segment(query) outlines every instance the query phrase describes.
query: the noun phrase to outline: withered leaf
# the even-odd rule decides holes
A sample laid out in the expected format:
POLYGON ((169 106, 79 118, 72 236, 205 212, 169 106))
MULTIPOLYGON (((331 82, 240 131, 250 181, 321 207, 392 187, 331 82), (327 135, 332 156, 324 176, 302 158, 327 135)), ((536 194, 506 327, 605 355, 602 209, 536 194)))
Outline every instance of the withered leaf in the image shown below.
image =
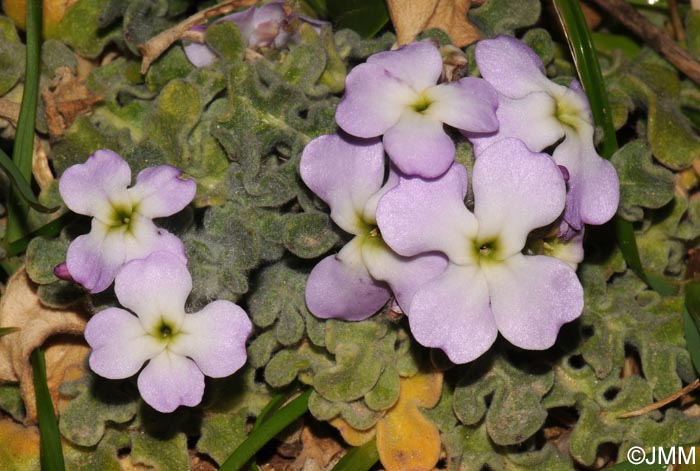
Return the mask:
POLYGON ((89 349, 81 339, 87 320, 86 314, 75 310, 52 309, 42 305, 36 292, 37 286, 29 280, 24 267, 11 276, 0 304, 0 327, 17 327, 21 329, 16 332, 0 337, 0 382, 19 382, 27 413, 25 422, 32 423, 36 421, 36 408, 31 366, 29 356, 34 349, 45 344, 45 352, 48 384, 55 407, 58 402, 58 388, 65 377, 72 377, 80 371, 83 360, 89 349))
POLYGON ((461 47, 471 44, 481 38, 481 34, 475 26, 468 21, 467 13, 473 2, 472 0, 387 0, 391 18, 397 33, 398 43, 402 45, 409 43, 421 32, 431 28, 438 28, 444 30, 449 36, 454 45, 461 47))

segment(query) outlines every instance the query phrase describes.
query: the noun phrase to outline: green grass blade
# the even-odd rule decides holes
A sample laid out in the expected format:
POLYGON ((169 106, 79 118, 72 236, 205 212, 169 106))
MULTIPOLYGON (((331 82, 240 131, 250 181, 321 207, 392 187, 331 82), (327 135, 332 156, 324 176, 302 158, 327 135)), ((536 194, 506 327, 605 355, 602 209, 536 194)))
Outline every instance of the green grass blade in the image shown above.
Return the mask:
POLYGON ((7 245, 6 252, 8 256, 15 256, 25 252, 29 243, 33 238, 41 236, 50 238, 58 236, 63 228, 76 216, 72 213, 66 213, 26 235, 20 239, 13 242, 7 245))
POLYGON ((380 459, 376 445, 376 440, 372 439, 366 444, 350 449, 346 454, 334 467, 332 471, 368 471, 380 459))
POLYGON ((45 213, 51 213, 57 210, 59 207, 49 208, 41 205, 33 193, 30 185, 27 180, 22 174, 19 169, 5 152, 0 149, 0 168, 2 168, 8 177, 12 186, 16 189, 19 196, 25 200, 27 204, 37 211, 45 213))
POLYGON ((239 471, 254 457, 257 452, 279 433, 290 425, 308 411, 308 399, 313 389, 309 389, 286 405, 280 409, 266 420, 256 429, 252 431, 248 437, 219 468, 219 471, 239 471))
MULTIPOLYGON (((600 148, 601 155, 609 160, 618 148, 618 144, 612 120, 611 110, 600 68, 589 30, 578 0, 554 0, 555 8, 563 26, 582 85, 589 99, 595 124, 603 129, 604 135, 600 148)), ((615 225, 618 244, 628 266, 643 280, 654 289, 665 295, 672 293, 674 289, 672 285, 659 277, 655 277, 651 281, 645 272, 640 257, 632 224, 616 215, 615 225)))
POLYGON ((20 329, 17 327, 2 327, 4 328, 0 328, 0 337, 1 337, 8 334, 19 331, 20 329))
POLYGON ((33 381, 35 390, 37 411, 39 420, 40 439, 41 443, 40 454, 41 467, 42 471, 64 471, 65 467, 58 424, 47 384, 45 358, 42 349, 38 348, 32 352, 30 359, 33 371, 33 381))
MULTIPOLYGON (((34 140, 34 133, 38 96, 40 69, 41 30, 42 20, 42 0, 27 0, 27 7, 26 68, 24 88, 12 158, 21 175, 27 183, 31 181, 31 176, 34 140)), ((28 205, 15 188, 10 191, 8 202, 8 215, 6 235, 6 240, 11 242, 20 238, 28 232, 27 219, 28 205)))

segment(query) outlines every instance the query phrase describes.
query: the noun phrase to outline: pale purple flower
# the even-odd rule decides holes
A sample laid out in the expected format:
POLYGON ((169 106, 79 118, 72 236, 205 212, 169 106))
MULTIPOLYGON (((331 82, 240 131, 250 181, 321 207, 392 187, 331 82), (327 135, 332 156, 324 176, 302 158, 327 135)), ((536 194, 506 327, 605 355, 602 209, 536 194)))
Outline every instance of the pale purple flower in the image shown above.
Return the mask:
POLYGON ((85 163, 72 166, 65 170, 59 181, 59 191, 67 207, 76 213, 93 217, 90 232, 75 239, 68 248, 66 260, 68 275, 93 293, 102 291, 111 285, 118 270, 128 261, 145 257, 156 251, 167 251, 177 255, 182 261, 186 262, 184 247, 180 239, 168 232, 155 226, 152 219, 171 215, 181 210, 190 203, 196 192, 196 183, 191 179, 183 179, 181 170, 168 165, 146 168, 137 175, 135 186, 128 188, 131 182, 131 171, 127 163, 116 153, 106 148, 92 154, 85 163))
POLYGON ((125 265, 116 276, 115 291, 120 304, 128 309, 109 308, 98 313, 89 320, 84 335, 92 350, 89 359, 90 368, 99 375, 111 379, 121 379, 133 376, 148 362, 138 376, 138 389, 145 402, 160 412, 171 412, 181 405, 194 406, 200 403, 204 388, 204 375, 219 378, 229 376, 243 366, 247 359, 245 343, 252 330, 252 325, 245 312, 238 306, 228 301, 214 301, 195 314, 185 313, 184 306, 192 287, 192 280, 185 264, 180 258, 166 252, 157 252, 144 259, 136 260, 125 265))
MULTIPOLYGON (((215 23, 226 21, 234 23, 239 29, 247 48, 254 49, 269 47, 279 48, 294 40, 296 36, 288 31, 289 24, 296 15, 288 13, 285 2, 271 2, 258 7, 254 7, 219 18, 215 23)), ((183 48, 185 53, 190 62, 197 67, 203 67, 211 64, 217 56, 206 44, 190 43, 183 48)), ((329 23, 300 16, 299 20, 310 24, 319 32, 321 26, 329 23)), ((207 29, 207 25, 198 25, 190 29, 194 31, 203 32, 207 29)))
POLYGON ((375 215, 377 202, 382 195, 396 184, 398 177, 392 172, 384 187, 384 154, 381 142, 377 139, 363 140, 335 135, 326 135, 315 139, 306 146, 301 159, 300 173, 307 186, 330 206, 332 219, 341 229, 356 236, 337 253, 329 256, 317 264, 310 274, 306 287, 306 301, 309 309, 316 317, 361 320, 367 318, 387 303, 393 292, 400 305, 407 306, 417 286, 441 273, 447 262, 442 254, 427 254, 416 257, 400 257, 387 247, 377 229, 375 215))
POLYGON ((498 127, 495 112, 498 101, 496 93, 488 83, 478 78, 464 78, 456 82, 436 84, 443 70, 442 57, 437 48, 429 42, 416 42, 394 51, 380 52, 368 58, 367 62, 354 68, 346 77, 346 94, 337 107, 336 120, 341 129, 354 136, 369 138, 383 135, 383 142, 387 153, 398 169, 406 175, 417 175, 428 178, 436 177, 444 173, 454 161, 455 147, 453 139, 444 132, 443 123, 462 130, 478 133, 494 132, 498 127))
POLYGON ((489 145, 502 139, 512 137, 520 139, 533 151, 538 152, 564 139, 554 150, 553 157, 558 164, 566 167, 570 175, 564 220, 576 231, 582 230, 583 224, 604 224, 615 214, 619 200, 619 181, 615 170, 612 165, 597 154, 593 143, 594 127, 588 100, 578 81, 573 80, 568 88, 557 84, 547 79, 542 62, 532 50, 515 38, 501 35, 493 39, 479 41, 476 47, 475 55, 481 74, 498 91, 499 99, 497 115, 500 126, 497 132, 488 136, 465 133, 472 141, 477 158, 489 145))
POLYGON ((531 230, 552 224, 564 210, 566 193, 563 174, 549 156, 530 152, 521 141, 507 138, 487 148, 476 161, 473 172, 474 213, 468 210, 463 201, 467 188, 467 173, 463 166, 455 163, 446 174, 432 182, 420 178, 402 179, 396 188, 386 193, 377 206, 377 220, 386 243, 400 255, 413 256, 437 250, 447 255, 450 264, 443 273, 417 290, 407 311, 412 333, 422 345, 443 349, 454 363, 464 363, 475 359, 489 349, 499 332, 514 345, 528 349, 545 349, 553 345, 561 325, 578 317, 583 308, 583 291, 574 271, 561 260, 546 256, 528 256, 521 253, 531 230))

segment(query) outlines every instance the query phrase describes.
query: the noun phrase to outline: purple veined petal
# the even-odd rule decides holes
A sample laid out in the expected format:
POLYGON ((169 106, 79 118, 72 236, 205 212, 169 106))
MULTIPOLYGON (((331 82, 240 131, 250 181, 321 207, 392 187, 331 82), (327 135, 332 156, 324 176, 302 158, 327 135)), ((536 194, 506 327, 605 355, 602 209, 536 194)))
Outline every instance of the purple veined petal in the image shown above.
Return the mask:
POLYGON ((173 411, 182 405, 192 407, 200 404, 204 390, 204 377, 202 373, 192 360, 165 350, 150 361, 143 370, 138 377, 137 384, 140 393, 145 402, 159 412, 168 413, 173 411))
POLYGON ((468 211, 463 201, 467 188, 467 170, 459 164, 455 164, 439 179, 425 180, 418 177, 402 179, 397 187, 390 191, 380 200, 377 210, 378 225, 384 241, 397 253, 404 256, 412 256, 428 252, 437 251, 444 252, 453 263, 468 264, 474 261, 466 242, 477 234, 478 224, 473 214, 468 211))
POLYGON ((442 122, 426 115, 407 109, 401 116, 398 122, 384 133, 383 141, 386 152, 399 170, 406 175, 416 175, 426 178, 435 178, 445 173, 454 161, 455 155, 455 146, 453 140, 445 133, 442 122))
POLYGON ((544 92, 533 92, 515 101, 501 94, 497 114, 500 127, 496 133, 483 134, 473 133, 463 133, 472 143, 474 147, 474 152, 477 157, 490 145, 506 138, 518 138, 533 152, 538 152, 555 143, 564 136, 564 127, 556 118, 556 102, 550 95, 544 92))
POLYGON ((357 321, 365 319, 377 312, 391 297, 390 291, 386 285, 373 279, 369 274, 364 265, 361 254, 362 236, 358 236, 352 240, 336 255, 332 255, 323 259, 314 267, 307 281, 305 295, 307 307, 311 313, 320 318, 338 318, 350 321, 357 321))
POLYGON ((375 193, 370 197, 365 205, 363 212, 363 220, 368 224, 377 225, 376 214, 378 204, 382 197, 390 190, 397 186, 400 180, 400 177, 398 172, 393 165, 390 164, 388 178, 384 185, 375 193))
POLYGON ((98 313, 89 320, 84 333, 85 338, 92 350, 89 359, 90 368, 99 375, 109 379, 120 379, 127 378, 137 373, 146 361, 158 355, 165 349, 165 345, 146 333, 137 318, 129 312, 119 308, 109 308, 98 313))
POLYGON ((254 19, 256 8, 249 8, 242 11, 233 13, 225 16, 216 21, 216 23, 226 21, 234 23, 239 29, 244 40, 248 43, 248 38, 253 34, 255 27, 255 19, 254 19))
POLYGON ((346 77, 346 90, 343 98, 338 105, 336 113, 336 122, 343 130, 352 135, 363 138, 368 138, 380 136, 397 123, 403 113, 419 95, 407 84, 394 77, 381 67, 373 64, 366 63, 355 67, 346 77))
POLYGON ((189 178, 182 178, 182 171, 170 165, 161 165, 159 166, 146 168, 138 174, 135 185, 128 190, 135 209, 139 213, 149 218, 155 218, 169 216, 183 210, 192 200, 196 193, 196 184, 194 180, 189 178))
POLYGON ((488 147, 476 161, 473 172, 473 187, 475 204, 474 213, 479 223, 478 240, 483 241, 497 238, 499 247, 499 258, 503 259, 521 251, 525 244, 528 234, 533 230, 551 223, 561 214, 564 208, 566 193, 565 183, 561 172, 555 163, 548 155, 529 151, 522 141, 515 139, 505 139, 488 147))
POLYGON ((209 304, 197 313, 186 315, 179 332, 169 347, 172 352, 192 359, 206 376, 218 378, 229 376, 242 367, 247 360, 246 347, 246 341, 252 330, 252 324, 245 312, 239 306, 227 301, 219 300, 209 304))
POLYGON ((455 82, 441 84, 427 89, 425 93, 432 103, 425 112, 435 119, 458 129, 481 133, 495 132, 499 127, 499 122, 496 117, 496 110, 498 106, 498 95, 493 87, 487 82, 481 78, 468 77, 455 82))
POLYGON ((156 252, 143 259, 133 260, 125 265, 118 273, 115 280, 115 293, 121 305, 137 314, 144 330, 152 333, 158 326, 162 320, 167 320, 172 326, 173 330, 179 330, 185 317, 184 306, 192 287, 192 280, 186 265, 175 255, 165 252, 156 252))
POLYGON ((68 208, 77 213, 90 216, 103 215, 111 210, 110 201, 120 198, 122 193, 126 193, 127 186, 131 183, 131 172, 127 163, 116 153, 108 149, 101 149, 93 153, 84 163, 71 166, 64 171, 59 181, 59 191, 68 208))
POLYGON ((443 349, 452 362, 459 364, 472 361, 487 351, 494 342, 498 333, 495 322, 489 306, 489 292, 485 277, 477 267, 449 265, 444 273, 424 286, 416 292, 408 310, 408 315, 411 331, 418 342, 425 346, 443 349))
POLYGON ((201 44, 194 42, 190 42, 184 46, 183 49, 187 58, 194 66, 199 68, 211 65, 218 56, 205 44, 201 44))
POLYGON ((157 229, 158 236, 155 240, 155 243, 152 247, 151 253, 162 251, 172 254, 178 257, 183 264, 187 264, 188 260, 186 254, 184 245, 181 239, 175 235, 163 229, 157 229))
POLYGON ((379 139, 371 139, 365 140, 334 134, 319 137, 310 142, 304 149, 300 164, 300 173, 303 180, 309 188, 330 206, 332 220, 344 230, 352 234, 361 234, 368 230, 367 223, 363 219, 363 210, 369 198, 381 188, 384 175, 384 154, 382 145, 379 139))
POLYGON ((525 349, 540 350, 552 347, 562 325, 579 317, 583 308, 583 289, 574 271, 562 261, 555 258, 544 256, 528 256, 516 254, 502 263, 486 264, 483 269, 488 281, 492 310, 499 331, 512 344, 525 349))
POLYGON ((73 279, 92 293, 97 293, 105 290, 111 285, 116 274, 125 261, 126 253, 126 248, 121 232, 108 230, 107 226, 93 218, 91 232, 76 238, 68 248, 66 256, 66 266, 73 279))
POLYGON ((566 166, 570 174, 564 219, 574 230, 582 230, 583 223, 597 225, 603 224, 613 217, 618 207, 620 194, 618 176, 612 164, 598 155, 593 145, 593 127, 587 124, 580 124, 576 133, 573 129, 568 130, 564 141, 555 149, 553 157, 557 164, 566 166))
POLYGON ((442 72, 443 61, 440 52, 432 43, 423 41, 408 44, 396 50, 376 53, 367 59, 367 63, 379 66, 386 70, 393 76, 410 85, 417 92, 421 92, 426 88, 436 84, 442 72))
POLYGON ((376 237, 365 241, 362 247, 362 257, 365 265, 373 278, 387 283, 390 287, 399 304, 405 313, 408 309, 415 292, 428 282, 444 272, 448 263, 447 258, 440 253, 435 252, 412 257, 402 257, 391 250, 380 238, 376 237))
POLYGON ((493 39, 480 40, 475 49, 475 58, 481 74, 498 92, 511 98, 520 98, 534 91, 549 90, 551 82, 546 78, 542 61, 531 49, 520 41, 510 36, 500 35, 493 39))

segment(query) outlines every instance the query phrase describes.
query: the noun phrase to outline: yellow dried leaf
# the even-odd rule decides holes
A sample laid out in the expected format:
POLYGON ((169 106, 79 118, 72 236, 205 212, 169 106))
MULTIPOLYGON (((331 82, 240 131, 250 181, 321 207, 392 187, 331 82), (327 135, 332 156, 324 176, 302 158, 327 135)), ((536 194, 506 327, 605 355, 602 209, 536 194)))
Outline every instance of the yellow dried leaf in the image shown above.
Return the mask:
POLYGON ((38 347, 45 344, 45 352, 48 384, 55 407, 58 403, 58 388, 66 377, 74 377, 81 368, 82 362, 89 349, 81 338, 87 321, 87 315, 77 310, 51 309, 41 303, 36 292, 36 285, 30 281, 23 267, 10 278, 5 292, 0 303, 0 327, 20 327, 19 331, 0 337, 0 382, 19 382, 27 414, 26 423, 36 422, 36 409, 31 366, 29 359, 31 352, 38 347))
POLYGON ((4 471, 24 471, 41 469, 39 460, 40 452, 40 443, 38 430, 34 427, 25 427, 14 422, 8 418, 4 418, 0 420, 0 442, 2 445, 0 448, 0 462, 4 471))
POLYGON ((481 34, 475 26, 468 21, 467 14, 473 0, 387 0, 389 10, 393 24, 397 33, 398 43, 402 45, 412 42, 419 33, 431 28, 439 28, 445 31, 456 46, 463 47, 472 43, 481 38, 481 34))
MULTIPOLYGON (((44 0, 42 16, 43 24, 43 35, 45 39, 56 37, 56 29, 67 12, 78 0, 44 0)), ((24 30, 26 26, 26 0, 3 0, 2 4, 5 14, 11 18, 17 25, 20 29, 24 30)))
POLYGON ((330 421, 330 424, 334 426, 338 430, 345 441, 352 446, 360 446, 370 441, 376 434, 375 426, 367 430, 358 430, 349 425, 342 417, 336 417, 330 421))
POLYGON ((377 447, 381 462, 387 471, 428 471, 433 469, 439 460, 441 445, 439 432, 435 426, 420 413, 419 407, 431 408, 435 406, 439 400, 442 387, 442 381, 443 377, 441 372, 432 372, 426 373, 420 372, 413 377, 401 379, 401 389, 398 401, 377 424, 377 447))

